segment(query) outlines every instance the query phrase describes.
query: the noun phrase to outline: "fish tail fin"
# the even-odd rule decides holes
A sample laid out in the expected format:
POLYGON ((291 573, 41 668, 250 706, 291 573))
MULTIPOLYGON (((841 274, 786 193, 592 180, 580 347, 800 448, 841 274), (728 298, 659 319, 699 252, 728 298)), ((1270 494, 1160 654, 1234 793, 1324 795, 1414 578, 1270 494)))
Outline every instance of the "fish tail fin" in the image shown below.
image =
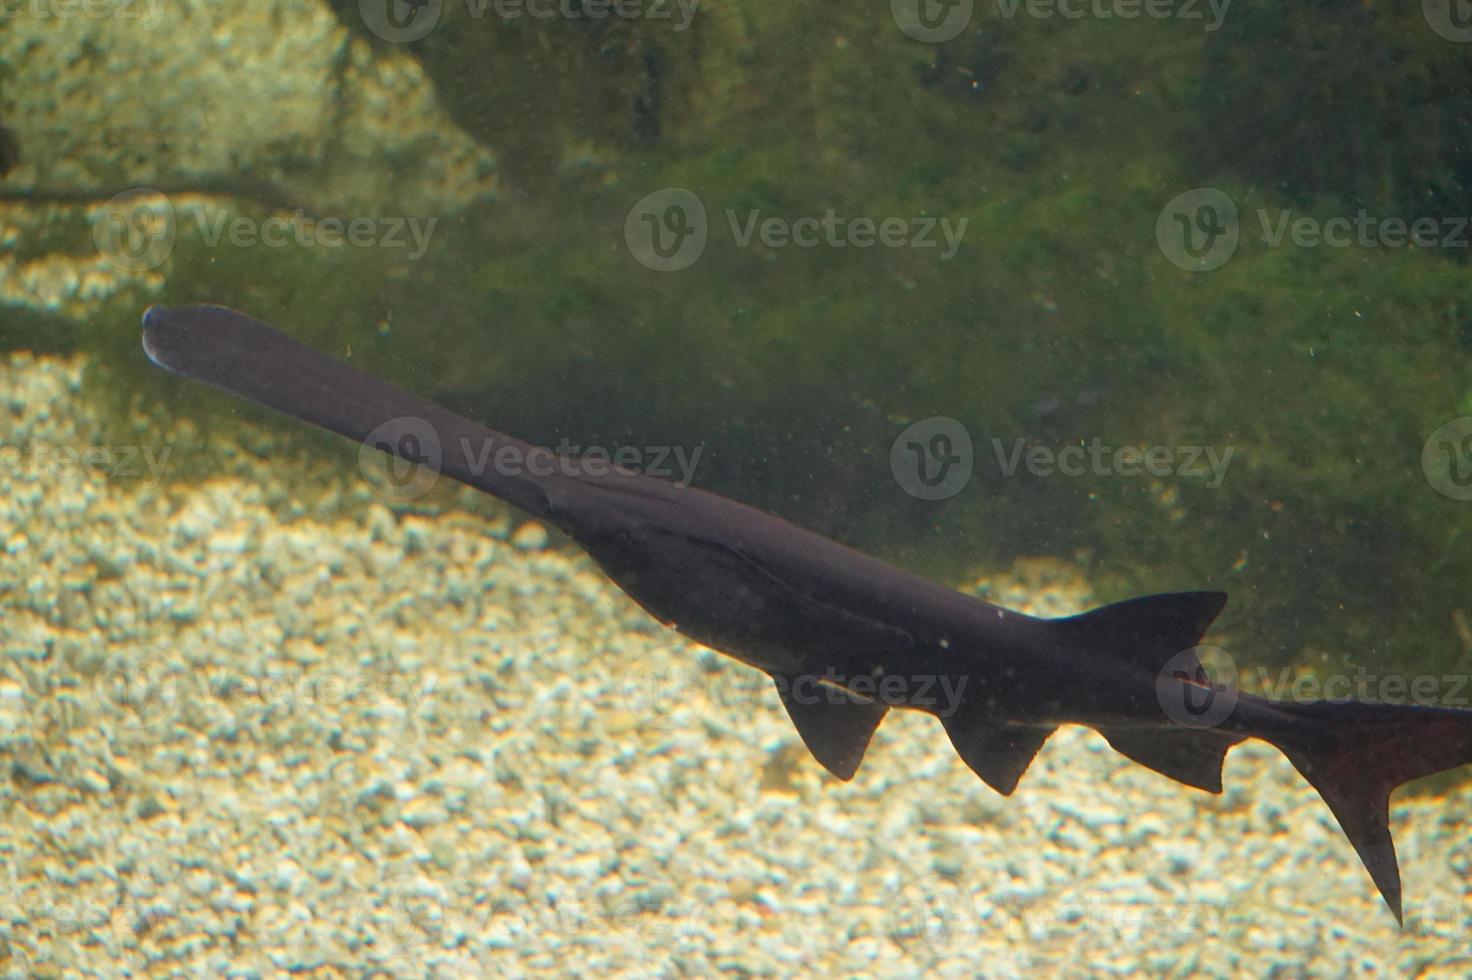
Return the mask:
POLYGON ((1323 798, 1356 851, 1390 910, 1403 926, 1401 885, 1394 845, 1389 828, 1389 800, 1392 790, 1404 783, 1472 762, 1472 712, 1447 708, 1340 701, 1275 705, 1300 723, 1284 732, 1258 736, 1277 746, 1323 798))

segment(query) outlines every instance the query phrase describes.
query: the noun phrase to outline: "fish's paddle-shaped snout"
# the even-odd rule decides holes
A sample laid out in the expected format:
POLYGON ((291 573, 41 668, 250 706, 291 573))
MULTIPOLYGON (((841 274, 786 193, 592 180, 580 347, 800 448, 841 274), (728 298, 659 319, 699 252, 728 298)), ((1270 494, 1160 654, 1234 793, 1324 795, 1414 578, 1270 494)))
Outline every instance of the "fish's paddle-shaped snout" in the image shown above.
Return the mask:
POLYGON ((202 305, 186 307, 151 306, 143 315, 143 349, 153 363, 169 371, 219 385, 215 378, 236 356, 237 352, 247 349, 249 339, 261 336, 252 326, 266 326, 254 319, 224 307, 202 305))
POLYGON ((168 371, 207 384, 343 436, 398 455, 498 497, 544 519, 549 518, 548 486, 559 478, 554 475, 539 479, 478 464, 482 449, 508 447, 523 458, 534 448, 519 440, 487 428, 290 337, 266 323, 227 307, 208 305, 152 307, 144 313, 142 343, 149 360, 168 371), (431 461, 402 454, 399 440, 381 438, 383 433, 407 428, 431 438, 438 450, 431 461))

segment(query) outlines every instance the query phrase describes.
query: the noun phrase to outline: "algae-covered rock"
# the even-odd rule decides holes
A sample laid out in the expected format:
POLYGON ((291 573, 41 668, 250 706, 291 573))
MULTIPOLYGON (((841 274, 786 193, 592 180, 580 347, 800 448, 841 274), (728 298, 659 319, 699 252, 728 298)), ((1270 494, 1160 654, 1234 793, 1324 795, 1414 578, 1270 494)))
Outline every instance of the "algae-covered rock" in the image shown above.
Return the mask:
POLYGON ((1193 164, 1204 169, 1226 168, 1300 202, 1327 195, 1347 205, 1412 216, 1472 213, 1472 59, 1448 8, 1432 4, 1372 4, 1354 0, 1306 4, 1252 4, 1237 6, 1208 44, 1199 99, 1200 127, 1191 143, 1193 164))

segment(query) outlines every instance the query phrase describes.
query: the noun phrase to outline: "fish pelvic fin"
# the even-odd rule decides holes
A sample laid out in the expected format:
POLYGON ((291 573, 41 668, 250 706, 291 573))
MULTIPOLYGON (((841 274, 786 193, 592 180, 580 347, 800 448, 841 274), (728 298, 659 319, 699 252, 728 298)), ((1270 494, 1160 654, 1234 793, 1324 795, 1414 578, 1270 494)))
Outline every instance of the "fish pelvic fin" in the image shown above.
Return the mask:
POLYGON ((848 781, 855 775, 875 731, 888 711, 887 706, 811 676, 774 675, 774 679, 781 700, 805 745, 818 762, 840 780, 848 781))
POLYGON ((967 712, 964 699, 955 712, 941 717, 942 723, 955 749, 965 763, 985 782, 1004 796, 1011 795, 1019 781, 1046 740, 1057 728, 1050 725, 1033 726, 1000 722, 974 712, 967 712))

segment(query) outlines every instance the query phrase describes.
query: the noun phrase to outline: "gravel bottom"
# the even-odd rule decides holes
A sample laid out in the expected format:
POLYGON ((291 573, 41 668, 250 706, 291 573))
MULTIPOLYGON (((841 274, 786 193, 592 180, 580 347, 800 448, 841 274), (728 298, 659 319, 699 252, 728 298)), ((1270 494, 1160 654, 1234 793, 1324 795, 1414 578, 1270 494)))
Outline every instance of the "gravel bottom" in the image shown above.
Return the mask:
MULTIPOLYGON (((1407 928, 1398 930, 1323 804, 1272 748, 1253 742, 1230 754, 1223 796, 1195 792, 1121 759, 1093 732, 1067 727, 1050 740, 1012 799, 998 797, 961 764, 934 718, 892 712, 853 782, 838 783, 807 756, 764 677, 684 641, 643 615, 581 555, 554 549, 542 529, 452 510, 438 515, 395 514, 346 473, 339 516, 281 513, 294 477, 278 468, 188 485, 115 480, 106 466, 61 465, 57 452, 88 447, 96 428, 75 399, 82 363, 15 356, 0 368, 0 401, 11 413, 0 464, 1 749, 10 763, 0 774, 0 966, 11 975, 533 975, 717 975, 1163 976, 1466 975, 1472 964, 1470 790, 1398 801, 1394 820, 1406 885, 1407 928)), ((1034 561, 989 584, 993 599, 1053 616, 1089 604, 1087 584, 1034 561)))

